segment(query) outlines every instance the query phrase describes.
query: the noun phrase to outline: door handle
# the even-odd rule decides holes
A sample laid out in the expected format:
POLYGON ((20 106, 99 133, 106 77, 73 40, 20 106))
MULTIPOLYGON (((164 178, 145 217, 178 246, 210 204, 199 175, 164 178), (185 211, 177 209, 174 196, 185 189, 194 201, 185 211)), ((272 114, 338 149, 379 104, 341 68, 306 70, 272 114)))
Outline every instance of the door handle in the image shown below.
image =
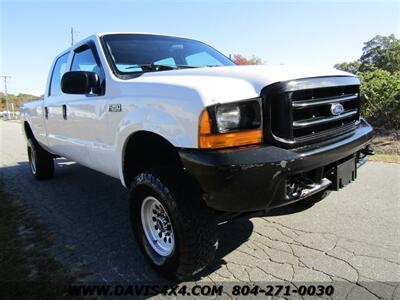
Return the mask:
POLYGON ((64 105, 62 105, 62 109, 63 119, 66 120, 67 120, 67 107, 64 103, 64 105))
POLYGON ((47 106, 44 107, 45 118, 48 119, 49 111, 47 106))

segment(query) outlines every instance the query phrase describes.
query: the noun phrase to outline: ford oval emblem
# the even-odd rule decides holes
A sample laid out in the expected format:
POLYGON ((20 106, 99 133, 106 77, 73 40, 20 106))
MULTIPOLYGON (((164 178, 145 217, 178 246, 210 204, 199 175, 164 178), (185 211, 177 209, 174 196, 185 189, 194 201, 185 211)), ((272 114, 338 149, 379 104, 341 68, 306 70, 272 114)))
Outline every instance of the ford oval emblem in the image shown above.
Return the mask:
POLYGON ((335 103, 331 105, 330 110, 332 114, 333 115, 337 116, 343 113, 344 109, 343 105, 339 103, 335 103))

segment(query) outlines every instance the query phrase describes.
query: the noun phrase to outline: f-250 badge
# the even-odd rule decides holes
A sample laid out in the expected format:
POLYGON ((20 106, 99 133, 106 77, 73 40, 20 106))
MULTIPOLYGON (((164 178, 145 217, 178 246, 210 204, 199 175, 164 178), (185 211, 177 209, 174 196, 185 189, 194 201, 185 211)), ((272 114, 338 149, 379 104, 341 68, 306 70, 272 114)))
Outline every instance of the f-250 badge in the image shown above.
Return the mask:
POLYGON ((109 107, 109 112, 121 112, 122 106, 121 104, 110 104, 109 107))

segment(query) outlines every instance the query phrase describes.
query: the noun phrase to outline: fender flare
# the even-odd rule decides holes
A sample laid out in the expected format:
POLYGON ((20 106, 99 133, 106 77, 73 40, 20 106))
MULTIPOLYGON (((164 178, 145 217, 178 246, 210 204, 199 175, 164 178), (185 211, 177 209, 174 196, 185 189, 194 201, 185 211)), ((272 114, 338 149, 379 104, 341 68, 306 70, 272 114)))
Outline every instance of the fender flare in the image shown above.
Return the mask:
POLYGON ((126 147, 130 139, 138 132, 147 132, 155 134, 166 140, 175 147, 182 148, 197 148, 198 138, 197 127, 198 129, 198 115, 186 119, 191 121, 185 124, 190 126, 185 126, 181 121, 173 115, 163 110, 146 108, 139 108, 126 114, 119 124, 115 142, 118 165, 118 173, 123 186, 127 187, 127 184, 124 179, 124 163, 126 147))

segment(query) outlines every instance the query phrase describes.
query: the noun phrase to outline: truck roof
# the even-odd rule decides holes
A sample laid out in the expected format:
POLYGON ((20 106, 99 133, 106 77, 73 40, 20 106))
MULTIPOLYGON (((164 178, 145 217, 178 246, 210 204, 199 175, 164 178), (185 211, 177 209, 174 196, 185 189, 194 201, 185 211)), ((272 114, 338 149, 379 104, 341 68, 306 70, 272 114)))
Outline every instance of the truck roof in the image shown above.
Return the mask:
POLYGON ((183 37, 172 35, 162 34, 158 33, 138 32, 104 32, 100 33, 96 33, 88 36, 76 42, 73 46, 66 49, 58 54, 56 57, 57 58, 61 56, 70 51, 72 47, 73 48, 80 44, 85 42, 90 39, 97 37, 101 37, 106 35, 121 34, 125 34, 144 35, 150 35, 159 36, 172 37, 190 39, 190 38, 183 37))
POLYGON ((128 34, 145 35, 164 36, 169 37, 176 37, 185 38, 185 37, 173 35, 157 33, 141 32, 104 32, 100 33, 94 34, 100 37, 105 35, 120 34, 128 34))

